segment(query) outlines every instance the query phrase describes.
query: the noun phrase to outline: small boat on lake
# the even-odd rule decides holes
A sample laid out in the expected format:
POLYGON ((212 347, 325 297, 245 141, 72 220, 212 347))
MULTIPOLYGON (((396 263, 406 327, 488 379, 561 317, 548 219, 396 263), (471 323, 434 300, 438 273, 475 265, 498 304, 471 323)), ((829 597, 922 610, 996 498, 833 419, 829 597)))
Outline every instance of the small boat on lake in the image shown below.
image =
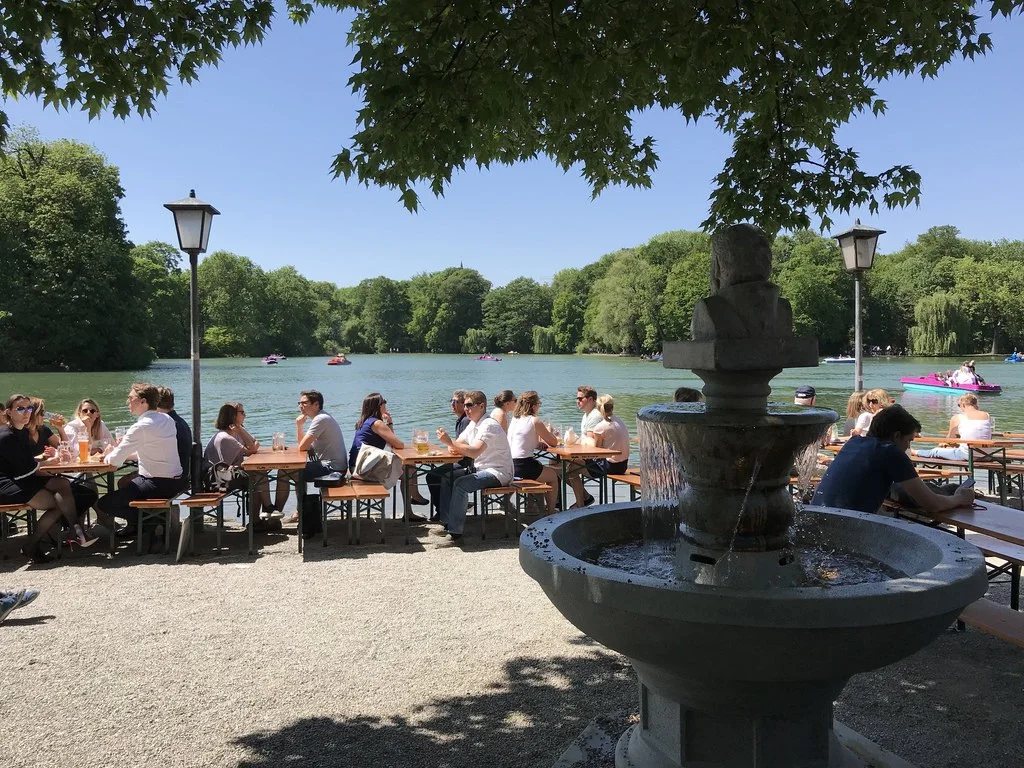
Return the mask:
POLYGON ((327 365, 331 366, 344 365, 350 365, 351 361, 346 358, 345 355, 337 355, 328 361, 327 360, 327 365))
POLYGON ((266 357, 262 358, 262 363, 269 365, 274 365, 278 364, 279 360, 278 356, 271 355, 266 357))
POLYGON ((823 359, 823 363, 830 364, 851 363, 851 364, 855 362, 855 358, 853 357, 842 355, 844 356, 832 357, 827 357, 823 359))
POLYGON ((1024 362, 1024 355, 1015 352, 1004 359, 1004 362, 1011 363, 1015 363, 1024 362))
POLYGON ((479 361, 502 362, 502 358, 493 356, 488 353, 486 353, 475 358, 478 362, 479 361))
POLYGON ((957 392, 968 392, 978 394, 1001 394, 1001 387, 996 384, 950 384, 938 378, 933 374, 921 377, 901 377, 900 381, 905 390, 937 392, 951 394, 957 392))

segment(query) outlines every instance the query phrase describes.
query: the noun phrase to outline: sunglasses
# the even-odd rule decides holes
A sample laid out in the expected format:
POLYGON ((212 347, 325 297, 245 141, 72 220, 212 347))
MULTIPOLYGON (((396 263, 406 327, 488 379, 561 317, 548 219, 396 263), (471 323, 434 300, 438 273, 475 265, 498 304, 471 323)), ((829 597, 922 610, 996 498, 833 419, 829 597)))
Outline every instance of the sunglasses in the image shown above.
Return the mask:
POLYGON ((19 406, 14 408, 15 411, 19 413, 31 413, 35 410, 33 406, 19 406))
POLYGON ((869 404, 878 404, 879 402, 879 400, 875 399, 868 399, 867 402, 869 404))
POLYGON ((459 400, 455 398, 452 398, 450 402, 451 404, 455 404, 459 403, 459 400))
POLYGON ((479 405, 484 405, 481 403, 474 403, 471 401, 466 401, 463 403, 464 407, 468 408, 475 407, 479 405))
POLYGON ((577 396, 576 399, 577 403, 586 399, 586 397, 582 396, 577 396))
POLYGON ((312 403, 309 401, 298 401, 297 405, 300 407, 309 405, 312 403))
POLYGON ((244 414, 247 412, 242 408, 237 408, 235 412, 244 414))
POLYGON ((81 411, 84 414, 96 414, 99 412, 97 409, 91 408, 82 408, 81 411))

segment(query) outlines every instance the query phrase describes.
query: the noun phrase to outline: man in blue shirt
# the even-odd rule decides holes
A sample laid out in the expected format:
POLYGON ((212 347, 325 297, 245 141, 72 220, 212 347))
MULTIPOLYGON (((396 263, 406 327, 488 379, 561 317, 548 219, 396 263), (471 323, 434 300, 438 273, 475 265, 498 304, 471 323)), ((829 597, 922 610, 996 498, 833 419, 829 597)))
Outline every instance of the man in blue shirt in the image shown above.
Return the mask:
POLYGON ((867 437, 851 437, 837 455, 823 477, 811 503, 817 505, 868 512, 877 512, 889 494, 891 486, 895 483, 922 509, 929 512, 936 512, 972 505, 974 497, 973 488, 961 486, 951 497, 935 493, 919 478, 907 451, 921 428, 921 423, 898 404, 880 410, 874 417, 867 437))

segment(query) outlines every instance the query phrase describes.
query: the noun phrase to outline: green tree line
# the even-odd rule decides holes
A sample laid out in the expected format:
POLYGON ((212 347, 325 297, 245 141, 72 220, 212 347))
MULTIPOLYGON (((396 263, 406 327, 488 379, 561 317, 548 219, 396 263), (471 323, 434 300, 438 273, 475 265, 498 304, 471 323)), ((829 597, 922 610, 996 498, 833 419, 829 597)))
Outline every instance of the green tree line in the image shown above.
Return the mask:
MULTIPOLYGON (((496 287, 476 270, 454 267, 399 281, 382 275, 348 287, 308 279, 289 266, 267 272, 246 257, 225 251, 212 252, 198 266, 203 356, 258 356, 274 351, 293 356, 326 354, 334 351, 472 353, 511 351, 547 353, 600 352, 640 354, 659 350, 664 339, 688 339, 692 306, 708 292, 711 258, 710 237, 702 232, 678 231, 659 234, 643 244, 609 253, 582 267, 560 270, 547 285, 525 276, 496 287)), ((2 370, 79 370, 140 368, 155 358, 188 356, 188 271, 176 247, 159 241, 135 246, 128 240, 118 201, 123 197, 118 170, 92 148, 66 139, 45 143, 31 130, 18 130, 0 160, 0 263, 7 278, 0 305, 0 331, 4 344, 2 370)), ((865 280, 865 343, 907 349, 916 355, 947 355, 1007 349, 1024 335, 1024 242, 966 240, 951 226, 934 227, 895 253, 879 256, 865 280)), ((853 286, 834 241, 806 230, 775 238, 774 279, 793 306, 796 333, 817 337, 823 355, 852 350, 853 286)))

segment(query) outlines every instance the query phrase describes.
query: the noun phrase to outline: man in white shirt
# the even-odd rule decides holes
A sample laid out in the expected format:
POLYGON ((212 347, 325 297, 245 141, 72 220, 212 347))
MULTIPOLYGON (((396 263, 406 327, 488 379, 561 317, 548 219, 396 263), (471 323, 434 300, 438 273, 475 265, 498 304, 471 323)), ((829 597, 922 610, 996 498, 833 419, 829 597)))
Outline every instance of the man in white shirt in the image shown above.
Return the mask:
MULTIPOLYGON (((576 403, 579 410, 583 412, 579 437, 581 444, 595 445, 595 429, 601 422, 603 418, 596 405, 597 399, 596 389, 588 385, 582 385, 577 388, 576 403)), ((571 508, 580 508, 594 503, 594 497, 585 491, 583 484, 583 475, 587 474, 585 464, 579 461, 573 461, 566 469, 565 475, 567 484, 573 489, 577 501, 571 508)))
POLYGON ((487 397, 482 391, 466 391, 464 403, 465 412, 471 422, 454 441, 444 428, 437 429, 437 436, 440 441, 473 461, 473 470, 459 465, 452 472, 452 483, 445 481, 440 484, 440 521, 445 528, 433 531, 433 535, 448 536, 448 543, 458 543, 462 539, 469 495, 478 490, 506 485, 512 480, 513 463, 506 433, 496 421, 487 415, 487 397))
POLYGON ((137 511, 129 506, 132 501, 154 498, 173 498, 183 491, 182 468, 178 455, 177 428, 173 419, 168 415, 157 411, 160 395, 158 388, 148 383, 134 383, 131 388, 127 400, 128 409, 137 419, 117 445, 104 451, 105 462, 117 467, 134 454, 138 459, 138 474, 122 487, 101 497, 95 506, 99 523, 109 528, 113 527, 115 517, 125 518, 132 528, 137 520, 137 511))

